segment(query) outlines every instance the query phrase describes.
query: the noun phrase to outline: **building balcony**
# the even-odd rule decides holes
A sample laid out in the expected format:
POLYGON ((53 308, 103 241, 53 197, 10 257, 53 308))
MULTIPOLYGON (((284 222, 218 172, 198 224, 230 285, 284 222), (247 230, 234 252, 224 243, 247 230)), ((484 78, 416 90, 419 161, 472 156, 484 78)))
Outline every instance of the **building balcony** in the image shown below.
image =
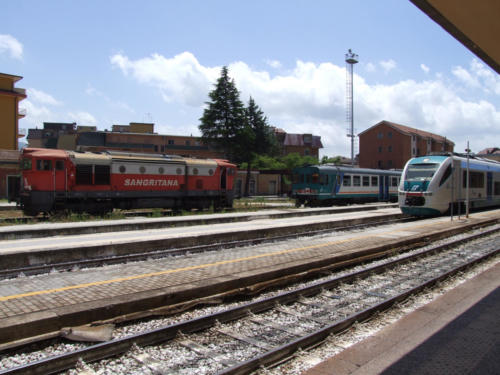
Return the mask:
POLYGON ((18 111, 18 118, 24 118, 26 116, 27 112, 25 108, 19 108, 18 111))

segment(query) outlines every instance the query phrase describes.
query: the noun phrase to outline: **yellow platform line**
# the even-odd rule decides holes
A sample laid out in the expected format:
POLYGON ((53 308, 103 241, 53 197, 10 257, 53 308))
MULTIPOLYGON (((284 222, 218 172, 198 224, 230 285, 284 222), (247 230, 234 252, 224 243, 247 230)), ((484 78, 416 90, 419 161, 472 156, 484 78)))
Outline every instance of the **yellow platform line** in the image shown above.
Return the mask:
MULTIPOLYGON (((341 240, 291 249, 234 259, 221 261, 199 265, 161 271, 126 277, 81 284, 58 288, 50 289, 0 297, 0 302, 26 297, 49 294, 71 290, 80 289, 89 287, 142 279, 152 277, 176 273, 185 271, 189 271, 242 262, 245 261, 274 256, 309 250, 352 241, 376 236, 381 234, 368 234, 370 235, 359 236, 341 240)), ((437 225, 436 223, 430 223, 411 228, 411 229, 437 225)), ((408 230, 408 228, 401 229, 380 233, 383 234, 388 234, 400 231, 408 230)))

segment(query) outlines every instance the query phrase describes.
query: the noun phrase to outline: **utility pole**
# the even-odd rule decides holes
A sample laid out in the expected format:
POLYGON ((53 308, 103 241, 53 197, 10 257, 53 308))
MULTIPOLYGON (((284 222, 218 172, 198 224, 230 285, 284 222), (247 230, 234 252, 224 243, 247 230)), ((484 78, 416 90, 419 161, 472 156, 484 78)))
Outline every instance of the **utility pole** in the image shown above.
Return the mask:
POLYGON ((351 165, 354 166, 354 140, 355 136, 354 132, 353 109, 353 65, 358 63, 358 55, 353 53, 350 48, 345 56, 346 66, 346 74, 347 72, 346 81, 346 94, 347 116, 347 120, 350 124, 350 128, 347 137, 351 137, 351 165))

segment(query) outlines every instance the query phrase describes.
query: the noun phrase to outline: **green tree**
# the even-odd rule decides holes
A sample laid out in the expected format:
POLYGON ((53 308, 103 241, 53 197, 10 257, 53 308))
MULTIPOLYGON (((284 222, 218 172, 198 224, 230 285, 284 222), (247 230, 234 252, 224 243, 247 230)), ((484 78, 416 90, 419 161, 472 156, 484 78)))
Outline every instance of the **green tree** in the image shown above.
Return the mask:
POLYGON ((225 65, 221 71, 221 76, 216 82, 214 90, 209 93, 210 101, 205 103, 207 105, 200 120, 199 128, 202 134, 201 140, 206 144, 212 145, 218 150, 224 153, 229 160, 237 162, 241 162, 241 141, 249 134, 247 129, 245 129, 246 124, 245 119, 245 108, 239 97, 239 93, 233 80, 229 77, 228 69, 225 65))
POLYGON ((323 156, 321 160, 321 164, 333 164, 337 165, 341 164, 341 160, 342 160, 341 156, 337 156, 332 158, 329 158, 330 157, 326 156, 327 155, 323 156))
POLYGON ((249 196, 249 187, 251 167, 252 160, 258 155, 271 155, 277 153, 277 142, 274 133, 269 125, 263 112, 255 102, 253 98, 250 97, 248 106, 245 110, 246 127, 242 131, 241 155, 244 156, 247 167, 247 173, 245 183, 245 188, 244 195, 249 196))

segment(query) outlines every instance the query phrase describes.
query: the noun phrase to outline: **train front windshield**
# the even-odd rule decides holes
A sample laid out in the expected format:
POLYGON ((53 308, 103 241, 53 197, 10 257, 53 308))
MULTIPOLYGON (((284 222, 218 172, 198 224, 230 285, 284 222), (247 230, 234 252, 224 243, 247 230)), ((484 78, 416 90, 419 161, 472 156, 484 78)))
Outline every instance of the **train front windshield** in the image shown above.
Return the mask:
POLYGON ((440 164, 432 163, 427 163, 423 164, 410 164, 408 167, 405 178, 407 180, 413 180, 426 181, 424 180, 430 181, 437 170, 440 164))

